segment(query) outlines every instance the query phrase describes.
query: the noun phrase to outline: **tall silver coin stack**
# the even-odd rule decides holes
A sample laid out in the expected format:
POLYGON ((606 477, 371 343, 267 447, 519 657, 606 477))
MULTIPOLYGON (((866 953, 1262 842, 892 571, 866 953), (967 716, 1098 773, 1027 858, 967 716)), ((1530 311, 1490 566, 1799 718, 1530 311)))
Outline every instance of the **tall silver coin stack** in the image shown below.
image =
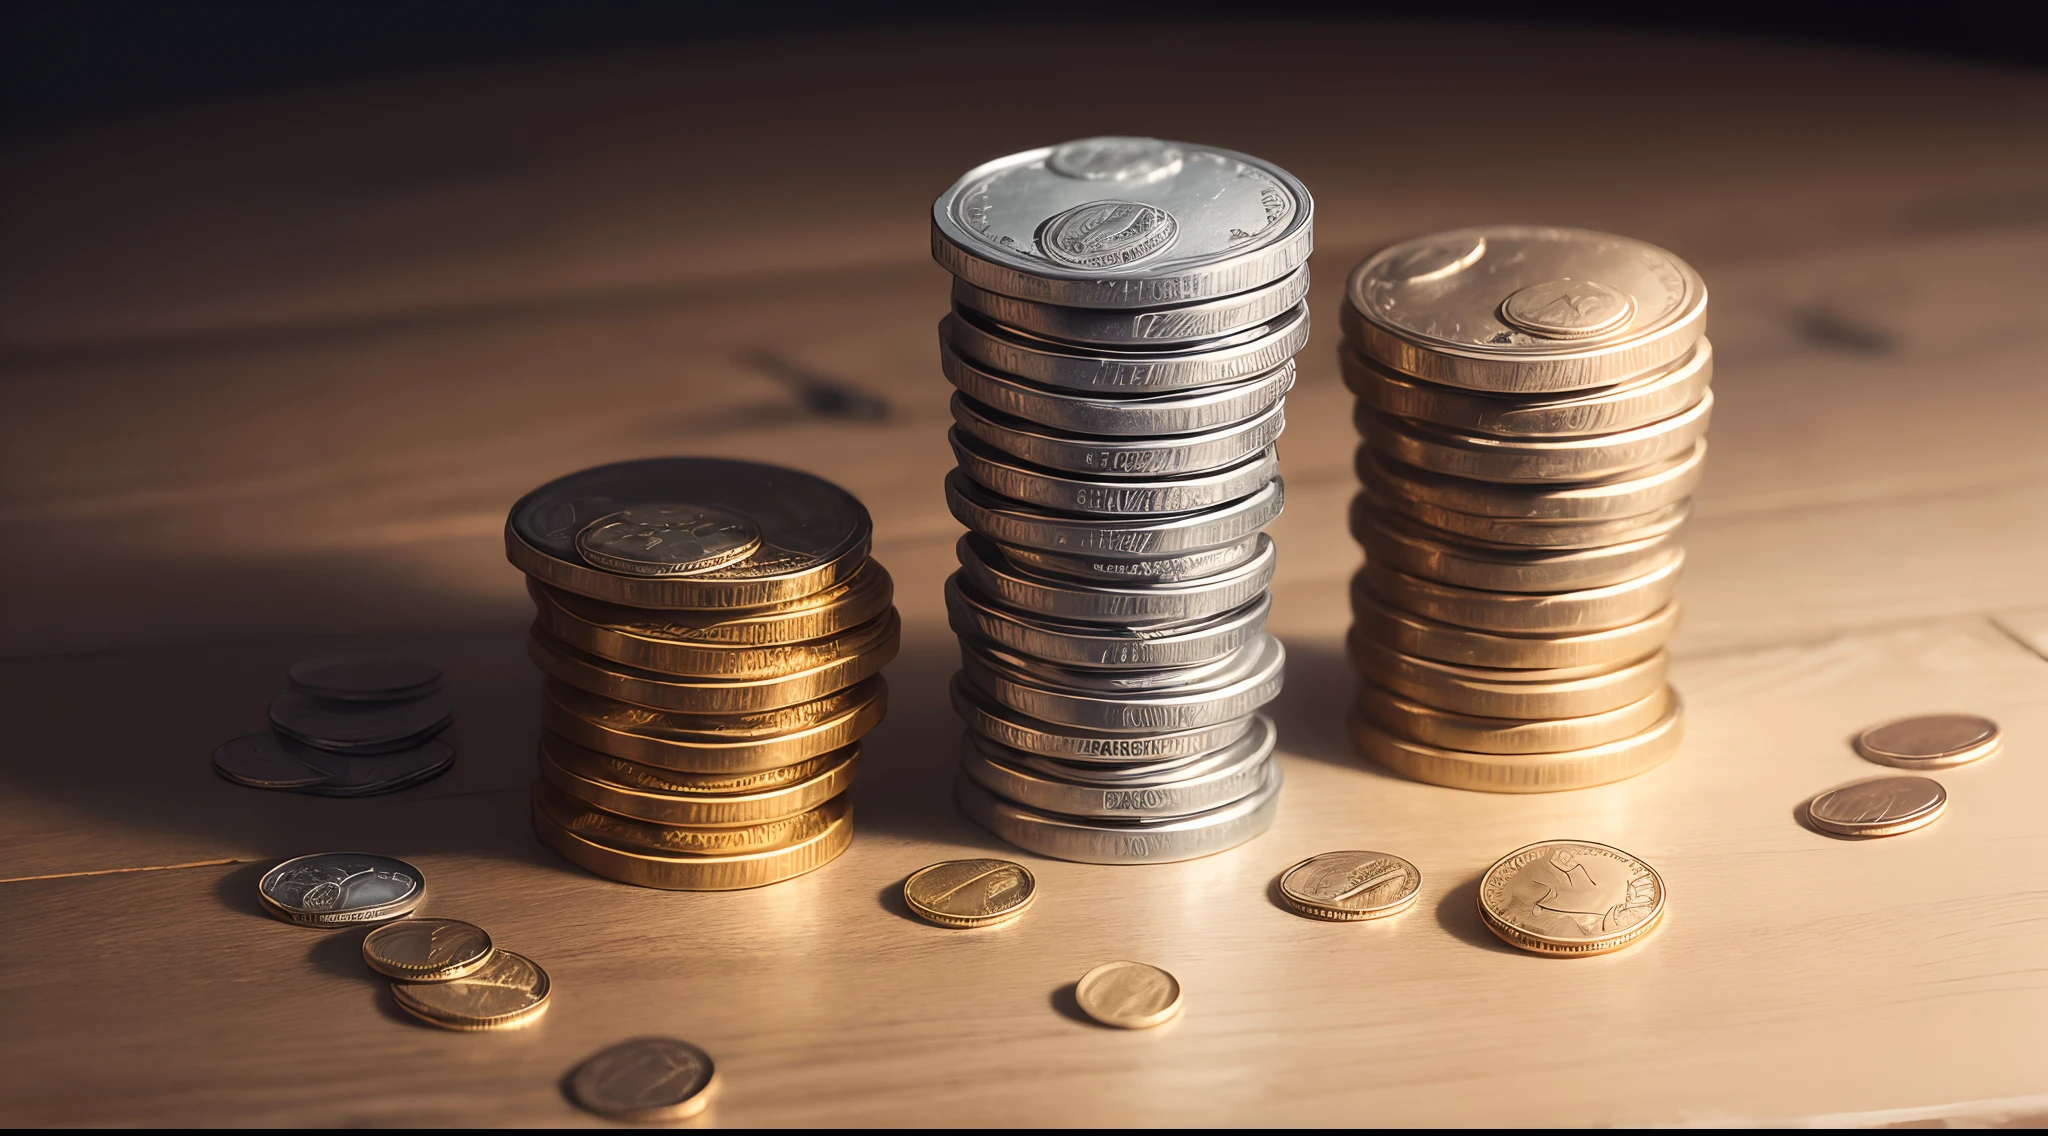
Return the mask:
POLYGON ((960 639, 963 668, 952 684, 955 707, 967 721, 956 788, 963 810, 999 837, 1046 856, 1095 863, 1154 863, 1199 857, 1240 844, 1270 827, 1280 787, 1273 722, 1256 712, 1280 691, 1285 652, 1264 630, 1276 550, 1262 530, 1282 509, 1275 448, 1297 353, 1307 341, 1312 199, 1288 173, 1240 153, 1155 139, 1101 136, 1011 155, 971 170, 933 205, 933 256, 955 276, 952 311, 938 327, 943 370, 955 388, 951 441, 959 464, 945 482, 950 509, 971 530, 956 546, 961 568, 945 585, 951 624, 960 639))
POLYGON ((1363 753, 1412 779, 1491 792, 1540 792, 1607 783, 1642 773, 1675 753, 1681 733, 1682 704, 1666 682, 1667 645, 1680 616, 1674 592, 1685 557, 1677 538, 1705 460, 1713 354, 1704 333, 1707 293, 1699 274, 1671 254, 1637 240, 1583 230, 1503 226, 1450 231, 1396 244, 1360 264, 1347 282, 1342 362, 1363 440, 1351 526, 1367 557, 1351 591, 1355 620, 1347 647, 1361 678, 1352 729, 1363 753))

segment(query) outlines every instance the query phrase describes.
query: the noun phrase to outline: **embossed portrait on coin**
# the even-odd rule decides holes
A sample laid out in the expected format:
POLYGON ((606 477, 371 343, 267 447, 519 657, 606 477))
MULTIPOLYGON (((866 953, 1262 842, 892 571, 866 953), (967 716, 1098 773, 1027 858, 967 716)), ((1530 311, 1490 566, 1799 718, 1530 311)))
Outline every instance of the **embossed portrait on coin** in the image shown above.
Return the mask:
POLYGON ((1178 234, 1178 220, 1163 208, 1134 201, 1103 200, 1076 206, 1047 219, 1038 233, 1038 244, 1045 255, 1064 264, 1079 268, 1104 269, 1124 267, 1150 258, 1168 249, 1178 234))
MULTIPOLYGON (((1629 866, 1603 856, 1583 855, 1570 848, 1560 848, 1520 869, 1507 884, 1500 915, 1514 926, 1551 938, 1591 938, 1627 929, 1644 919, 1652 908, 1629 866)), ((1647 873, 1641 873, 1645 885, 1652 886, 1647 873)))

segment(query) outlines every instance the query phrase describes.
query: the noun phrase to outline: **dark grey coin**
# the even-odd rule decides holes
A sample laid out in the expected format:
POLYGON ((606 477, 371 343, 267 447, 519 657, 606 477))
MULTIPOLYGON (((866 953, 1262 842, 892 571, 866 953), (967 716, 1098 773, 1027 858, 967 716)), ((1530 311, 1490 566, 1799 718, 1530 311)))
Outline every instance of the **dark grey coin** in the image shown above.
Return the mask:
POLYGON ((1085 518, 1024 505, 988 492, 956 469, 948 473, 945 484, 948 504, 955 517, 972 530, 999 543, 1071 555, 1143 558, 1170 556, 1232 545, 1254 534, 1279 516, 1284 505, 1284 483, 1278 476, 1253 495, 1217 508, 1156 518, 1116 519, 1085 518))
POLYGON ((1259 288, 1194 303, 1147 309, 1101 309, 1038 303, 983 290, 963 279, 955 279, 952 296, 956 305, 978 313, 999 324, 1044 337, 1070 342, 1120 346, 1194 344, 1227 336, 1278 317, 1302 301, 1310 286, 1310 270, 1305 264, 1279 280, 1259 288))
POLYGON ((1004 554, 1016 565, 1041 574, 1091 582, 1166 583, 1193 580, 1230 570, 1261 554, 1265 534, 1255 533, 1231 544, 1195 552, 1157 557, 1100 555, 1074 556, 1003 544, 1004 554))
POLYGON ((942 338, 940 367, 955 389, 996 410, 1054 428, 1084 434, 1128 437, 1187 434, 1218 430, 1262 414, 1278 404, 1296 380, 1296 367, 1291 358, 1273 370, 1234 382, 1191 390, 1156 393, 1092 394, 1054 389, 980 367, 961 358, 942 338))
POLYGON ((418 698, 441 688, 443 676, 441 669, 429 663, 397 656, 381 655, 336 655, 305 659, 293 664, 288 673, 292 685, 312 696, 347 701, 388 701, 418 698))
POLYGON ((1095 476, 1168 476, 1196 474, 1228 467, 1247 460, 1273 444, 1285 429, 1284 404, 1279 403, 1257 416, 1216 430, 1193 434, 1146 437, 1105 437, 1064 432, 994 409, 956 391, 950 405, 957 429, 1013 458, 1049 469, 1095 476))
POLYGON ((301 790, 326 784, 332 778, 300 758, 308 750, 269 731, 235 738, 217 748, 212 758, 215 771, 226 780, 251 787, 279 790, 301 790))
POLYGON ((440 740, 431 740, 422 745, 391 753, 368 755, 358 755, 313 751, 306 754, 303 761, 327 774, 327 781, 299 790, 313 795, 340 797, 368 796, 394 792, 431 780, 451 768, 456 758, 455 748, 440 740))
POLYGON ((424 896, 424 877, 416 867, 393 857, 360 853, 327 853, 299 857, 275 866, 258 881, 259 898, 268 911, 289 922, 318 927, 337 927, 384 921, 410 913, 424 896))
POLYGON ((1239 608, 1197 622, 1106 626, 1050 620, 1012 611, 979 593, 957 573, 945 583, 950 626, 959 636, 1056 664, 1123 670, 1191 666, 1217 661, 1252 640, 1263 628, 1271 606, 1270 595, 1261 595, 1239 608))
POLYGON ((643 1037, 622 1042, 592 1056, 570 1074, 568 1088, 576 1102, 594 1113, 614 1119, 638 1122, 674 1121, 697 1115, 707 1106, 717 1076, 711 1057, 695 1045, 669 1037, 643 1037))
POLYGON ((1308 305, 1303 302, 1275 319, 1222 338, 1177 347, 1117 349, 1067 344, 1003 328, 972 312, 958 308, 940 324, 940 336, 959 357, 983 369, 1049 387, 1091 394, 1147 393, 1197 388, 1232 382, 1270 372, 1286 363, 1307 344, 1310 321, 1308 305))
POLYGON ((1198 757, 1222 749, 1244 736, 1254 727, 1254 717, 1176 729, 1156 729, 1138 733, 1080 728, 1032 718, 994 700, 959 672, 948 687, 953 708, 974 732, 1009 748, 1064 761, 1118 765, 1157 762, 1198 757))
POLYGON ((452 706, 445 694, 437 693, 401 702, 355 702, 318 698, 290 687, 274 698, 269 714, 273 727, 290 739, 315 748, 352 753, 389 753, 417 746, 447 727, 452 720, 452 706))
POLYGON ((1078 474, 1033 466, 962 433, 957 427, 948 433, 959 467, 981 486, 1000 496, 1028 504, 1078 514, 1116 518, 1177 514, 1221 506, 1254 494, 1279 474, 1277 452, 1270 447, 1232 466, 1193 474, 1124 476, 1078 474))

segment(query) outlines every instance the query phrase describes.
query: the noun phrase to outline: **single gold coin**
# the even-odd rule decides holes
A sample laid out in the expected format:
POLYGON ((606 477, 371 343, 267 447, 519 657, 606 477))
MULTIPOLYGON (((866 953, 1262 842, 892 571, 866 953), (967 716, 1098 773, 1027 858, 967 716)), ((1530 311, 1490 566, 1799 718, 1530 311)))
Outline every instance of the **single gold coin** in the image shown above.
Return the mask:
POLYGON ((842 690, 875 674, 897 653, 901 623, 892 610, 881 620, 853 632, 829 661, 767 679, 729 680, 690 677, 649 670, 602 659, 563 642, 537 624, 529 634, 529 657, 546 675, 594 694, 672 712, 696 714, 749 713, 797 706, 842 690))
POLYGON ((544 684, 543 722, 546 729, 592 750, 663 770, 710 775, 737 774, 785 768, 853 744, 882 720, 887 709, 886 682, 879 674, 846 689, 794 707, 745 714, 701 715, 668 712, 593 694, 549 678, 544 684))
POLYGON ((1943 768, 1975 761, 1995 753, 2002 746, 2002 735, 1997 723, 1985 717, 1963 714, 1936 714, 1905 718, 1867 729, 1856 738, 1855 747, 1860 755, 1875 763, 1909 769, 1943 768))
POLYGON ((1943 786, 1929 777, 1894 775, 1861 780, 1819 794, 1808 803, 1808 817, 1815 827, 1842 836, 1877 837, 1901 834, 1931 824, 1945 811, 1947 796, 1943 786))
POLYGON ((1481 878, 1478 901, 1481 917, 1488 929, 1511 945, 1534 953, 1559 956, 1582 956, 1607 953, 1641 940, 1660 923, 1667 898, 1661 876, 1645 862, 1619 849, 1586 841, 1552 840, 1521 847, 1496 861, 1481 878))
POLYGON ((1422 705, 1368 681, 1358 687, 1356 709, 1368 721, 1400 739, 1446 750, 1505 755, 1540 754, 1582 749, 1617 742, 1645 732, 1663 718, 1673 696, 1668 686, 1661 687, 1642 699, 1607 712, 1579 717, 1523 720, 1455 714, 1422 705))
POLYGON ((1354 634, 1347 642, 1347 651, 1361 676, 1424 706, 1464 715, 1525 720, 1582 717, 1610 712, 1649 696, 1664 686, 1669 654, 1661 650, 1645 658, 1625 663, 1537 669, 1512 669, 1468 667, 1406 655, 1354 634))
POLYGON ((593 520, 576 534, 576 551, 592 566, 631 576, 683 576, 708 571, 748 558, 761 547, 761 531, 753 519, 741 513, 711 505, 664 503, 639 505, 593 520))
POLYGON ((867 648, 877 628, 894 613, 886 607, 867 622, 808 641, 762 645, 704 642, 692 637, 697 628, 673 617, 698 613, 628 609, 530 583, 529 590, 536 602, 537 624, 555 638, 591 655, 628 666, 670 674, 729 680, 771 679, 823 666, 867 648))
MULTIPOLYGON (((664 825, 726 827, 758 825, 798 816, 843 793, 852 783, 860 766, 858 745, 835 752, 832 762, 814 759, 797 768, 812 768, 811 775, 791 782, 725 792, 705 792, 678 781, 674 775, 611 759, 544 733, 539 762, 541 781, 561 792, 595 808, 624 817, 664 825)), ((748 775, 762 779, 768 774, 748 775)))
POLYGON ((1142 1029, 1161 1025, 1179 1014, 1183 1004, 1182 988, 1173 975, 1159 968, 1137 962, 1120 961, 1102 964, 1088 971, 1076 985, 1076 998, 1080 1007, 1089 1017, 1102 1024, 1123 1029, 1142 1029))
POLYGON ((911 911, 928 922, 952 928, 975 928, 993 926, 1019 917, 1035 899, 1035 877, 1025 866, 1005 860, 985 858, 949 861, 929 865, 908 876, 903 886, 903 898, 911 911))
POLYGON ((1418 897, 1422 875, 1413 864, 1398 856, 1370 851, 1327 852, 1304 860, 1285 870, 1279 878, 1280 897, 1291 910, 1310 918, 1332 921, 1361 921, 1379 919, 1398 914, 1412 907, 1418 897))
POLYGON ((1594 588, 1552 593, 1511 593, 1460 587, 1405 574, 1369 560, 1359 574, 1367 589, 1390 607, 1453 626, 1517 635, 1574 635, 1610 630, 1641 622, 1670 604, 1684 565, 1682 549, 1664 563, 1635 578, 1594 588))
POLYGON ((1453 750, 1409 741, 1392 735, 1355 712, 1349 719, 1354 739, 1363 754, 1396 773, 1418 781, 1455 788, 1489 792, 1530 793, 1561 791, 1620 781, 1650 770, 1675 754, 1682 738, 1682 704, 1674 692, 1664 713, 1650 728, 1620 740, 1571 750, 1530 754, 1497 754, 1453 750))
POLYGON ((430 983, 394 981, 391 985, 394 998, 401 1009, 423 1021, 445 1029, 471 1031, 517 1028, 531 1023, 544 1013, 549 1003, 550 981, 545 971, 525 956, 500 949, 493 951, 485 965, 468 975, 448 981, 430 983))
POLYGON ((562 829, 592 842, 628 851, 661 855, 726 856, 768 852, 803 844, 832 827, 851 807, 845 796, 838 797, 803 813, 751 825, 719 826, 689 826, 652 822, 626 817, 595 808, 541 780, 533 786, 534 806, 562 829))
POLYGON ((361 948, 365 962, 372 971, 391 978, 412 982, 440 982, 468 976, 486 964, 494 950, 489 934, 471 924, 453 919, 416 917, 384 925, 366 935, 361 948))
POLYGON ((678 1121, 700 1114, 709 1104, 717 1083, 716 1069, 710 1056, 697 1046, 673 1037, 644 1037, 621 1042, 589 1058, 571 1073, 568 1083, 571 1096, 586 1110, 612 1119, 642 1123, 678 1121))
POLYGON ((1575 634, 1534 636, 1496 633, 1444 623, 1389 607, 1360 580, 1355 580, 1350 594, 1354 618, 1352 634, 1384 645, 1405 654, 1466 666, 1531 669, 1619 664, 1654 653, 1668 642, 1679 624, 1680 606, 1675 600, 1644 619, 1615 628, 1575 634))
POLYGON ((637 852, 601 843, 565 829, 547 816, 536 803, 531 816, 538 839, 565 859, 601 877, 636 886, 674 890, 713 891, 752 888, 784 881, 826 865, 843 852, 852 840, 851 808, 833 811, 831 823, 801 843, 770 850, 718 855, 637 852))

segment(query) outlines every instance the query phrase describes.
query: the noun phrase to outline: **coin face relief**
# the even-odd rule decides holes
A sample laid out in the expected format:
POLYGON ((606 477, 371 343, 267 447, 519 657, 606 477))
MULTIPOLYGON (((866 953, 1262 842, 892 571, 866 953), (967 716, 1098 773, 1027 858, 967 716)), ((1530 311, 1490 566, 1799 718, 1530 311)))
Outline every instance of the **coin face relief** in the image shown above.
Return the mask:
POLYGON ((1307 917, 1335 921, 1362 921, 1386 917, 1405 911, 1414 904, 1419 893, 1421 874, 1413 864, 1398 856, 1368 851, 1337 851, 1310 857, 1289 868, 1280 878, 1281 897, 1290 909, 1307 917))
POLYGON ((1123 1029, 1143 1029, 1163 1024, 1179 1014, 1183 1004, 1182 988, 1173 975, 1159 968, 1137 962, 1120 961, 1103 964, 1087 972, 1076 985, 1076 1001, 1089 1017, 1102 1024, 1123 1029))
POLYGON ((1929 825, 1945 811, 1948 795, 1939 783, 1927 777, 1898 775, 1867 779, 1821 793, 1808 804, 1808 817, 1816 827, 1836 835, 1870 837, 1896 835, 1929 825))
POLYGON ((1515 291, 1502 303, 1501 320, 1533 335, 1555 339, 1580 339, 1612 331, 1626 323, 1634 311, 1634 303, 1628 296, 1609 286, 1594 281, 1565 278, 1538 283, 1515 291))
POLYGON ((1184 154, 1178 146, 1156 139, 1140 137, 1103 136, 1068 142, 1054 148, 1047 161, 1048 169, 1063 176, 1092 181, 1112 181, 1136 185, 1149 184, 1177 174, 1183 166, 1184 154))
POLYGON ((1957 714, 1934 714, 1901 719, 1866 730, 1856 738, 1855 749, 1869 761, 1902 768, 1931 769, 1968 763, 1991 755, 2003 745, 2001 731, 1994 721, 1977 715, 1957 714))
POLYGON ((631 507, 593 521, 577 534, 575 546, 584 559, 595 567, 638 576, 687 575, 707 571, 747 558, 760 548, 761 532, 751 519, 730 509, 686 504, 656 504, 631 507))
POLYGON ((490 936, 480 928, 460 920, 431 918, 409 918, 385 925, 371 932, 363 941, 362 952, 366 964, 372 970, 387 977, 413 982, 441 982, 463 977, 482 967, 494 953, 490 936))
POLYGON ((1666 901, 1663 880, 1648 864, 1618 849, 1590 842, 1545 841, 1513 851, 1490 867, 1480 882, 1479 903, 1483 923, 1505 942, 1533 953, 1570 956, 1597 954, 1619 949, 1647 935, 1660 921, 1666 901))
POLYGON ((701 1113, 710 1102, 717 1079, 714 1062, 701 1048, 679 1039, 664 1037, 642 1037, 619 1043, 587 1059, 569 1077, 569 1090, 576 1102, 593 1113, 619 1120, 650 1122, 682 1120, 701 1113))
POLYGON ((1138 202, 1107 200, 1082 204, 1051 217, 1040 230, 1037 243, 1047 256, 1077 268, 1112 269, 1134 264, 1166 250, 1173 242, 1179 229, 1174 215, 1159 207, 1138 202))
POLYGON ((271 912, 301 925, 332 927, 382 921, 408 914, 425 894, 421 872, 403 860, 371 854, 331 853, 305 856, 286 861, 267 872, 258 883, 259 897, 271 912))
POLYGON ((918 870, 907 879, 902 890, 906 904, 918 917, 941 926, 968 928, 992 926, 1016 918, 1028 908, 1035 898, 1035 877, 1025 866, 1001 859, 981 858, 942 862, 918 870))
POLYGON ((420 1020, 442 1028, 463 1031, 516 1028, 530 1023, 546 1011, 552 985, 546 972, 526 956, 497 949, 483 966, 466 976, 443 982, 391 982, 392 994, 399 1007, 420 1020))

